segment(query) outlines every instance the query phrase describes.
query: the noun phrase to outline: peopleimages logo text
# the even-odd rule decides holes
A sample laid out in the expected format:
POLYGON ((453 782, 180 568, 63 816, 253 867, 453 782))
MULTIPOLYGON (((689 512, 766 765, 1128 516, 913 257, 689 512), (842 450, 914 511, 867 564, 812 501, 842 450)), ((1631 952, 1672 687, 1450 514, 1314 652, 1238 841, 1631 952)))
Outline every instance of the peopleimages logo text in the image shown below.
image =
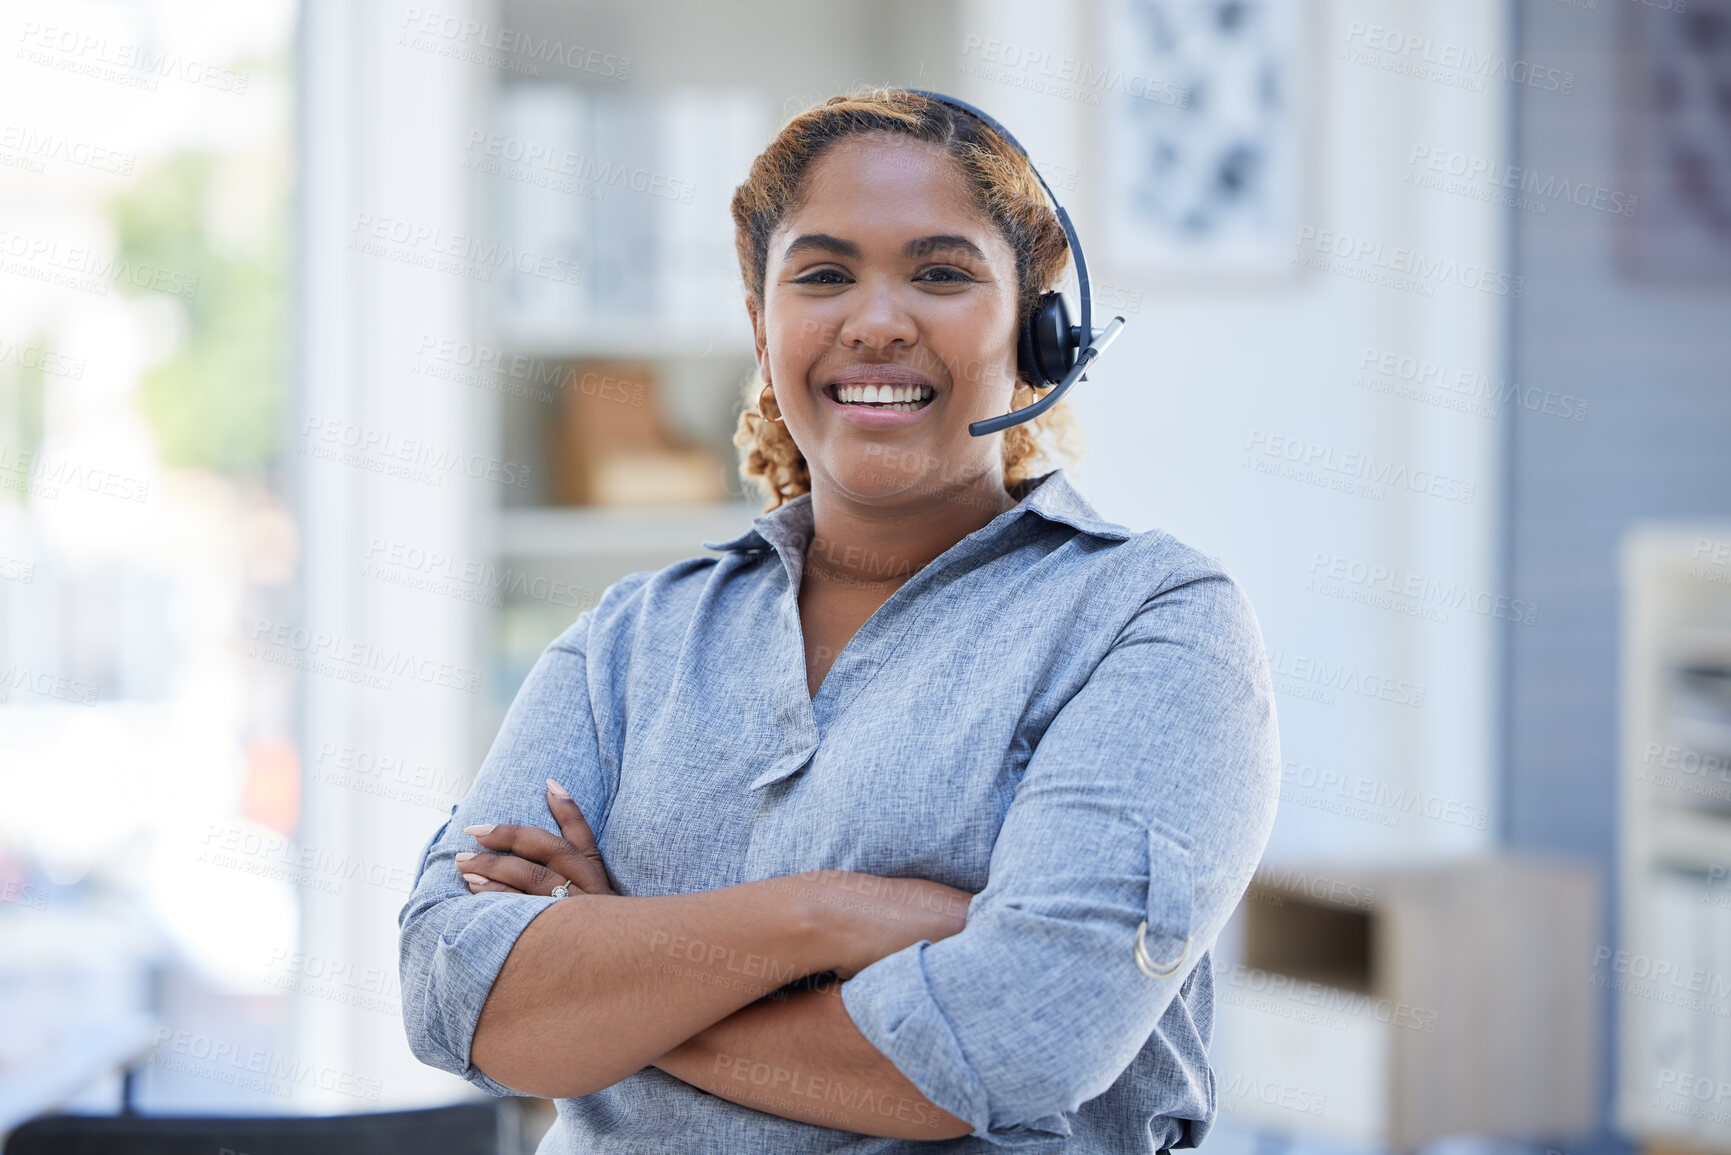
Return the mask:
POLYGON ((33 171, 42 171, 40 162, 54 160, 76 167, 83 167, 124 176, 133 174, 136 164, 136 155, 115 150, 50 131, 40 131, 21 124, 8 123, 0 127, 0 148, 24 157, 36 164, 33 171))
POLYGON ((409 7, 400 25, 407 33, 429 38, 438 38, 456 45, 469 45, 507 55, 519 56, 535 62, 560 64, 574 71, 587 72, 603 78, 623 81, 628 78, 632 63, 629 58, 576 44, 568 44, 553 38, 488 22, 409 7))
POLYGON ((491 269, 510 268, 520 273, 559 283, 578 284, 582 274, 582 264, 557 255, 521 250, 470 234, 452 233, 435 226, 363 211, 358 213, 351 229, 351 247, 381 255, 391 255, 387 245, 398 245, 403 252, 429 258, 442 257, 469 265, 482 281, 489 278, 491 269))
POLYGON ((1413 278, 1417 283, 1448 282, 1467 289, 1520 299, 1524 292, 1524 278, 1449 257, 1437 256, 1412 248, 1387 246, 1383 241, 1305 225, 1300 228, 1294 262, 1329 271, 1343 271, 1327 264, 1331 258, 1413 278))
POLYGON ((123 79, 140 88, 155 92, 161 79, 168 79, 235 95, 245 95, 251 76, 136 42, 112 41, 109 36, 57 25, 43 25, 34 20, 26 20, 19 37, 22 47, 16 58, 102 79, 123 79))
POLYGON ((1409 67, 1393 71, 1408 71, 1422 79, 1449 79, 1478 81, 1497 79, 1567 95, 1573 92, 1575 77, 1574 72, 1543 66, 1451 42, 1353 20, 1348 26, 1346 43, 1403 60, 1409 67))
MULTIPOLYGON (((281 664, 317 672, 349 673, 357 676, 345 680, 365 680, 359 675, 402 675, 427 684, 476 693, 480 684, 480 671, 432 659, 398 648, 388 648, 336 634, 260 618, 252 625, 250 636, 255 656, 281 664), (268 647, 281 647, 282 653, 273 654, 268 647)), ((378 688, 390 688, 387 682, 378 688)))
POLYGON ((1419 144, 1413 146, 1409 155, 1409 166, 1435 174, 1451 176, 1505 190, 1517 191, 1550 201, 1563 200, 1578 206, 1627 217, 1635 216, 1640 201, 1637 195, 1583 181, 1576 181, 1480 156, 1472 156, 1438 147, 1419 144))
POLYGON ((1299 466, 1336 474, 1373 485, 1408 490, 1466 504, 1472 503, 1476 494, 1475 482, 1430 470, 1418 469, 1364 452, 1338 450, 1335 446, 1253 428, 1248 433, 1245 449, 1248 454, 1280 459, 1299 466))
MULTIPOLYGON (((1404 571, 1398 567, 1372 563, 1315 550, 1309 572, 1314 579, 1321 578, 1443 609, 1465 609, 1480 615, 1530 625, 1535 625, 1538 608, 1535 603, 1475 588, 1458 580, 1444 581, 1404 571)), ((1328 592, 1324 587, 1317 592, 1328 592)))
POLYGON ((469 135, 467 149, 472 153, 479 150, 485 157, 499 159, 553 175, 571 177, 579 182, 603 189, 614 186, 683 204, 693 204, 696 188, 693 181, 673 179, 653 170, 603 160, 595 156, 565 148, 474 128, 469 135))
POLYGON ((345 450, 357 457, 347 464, 370 461, 376 464, 397 464, 426 475, 415 480, 431 480, 435 485, 445 474, 457 474, 527 489, 531 467, 416 438, 406 438, 391 432, 340 420, 310 415, 303 420, 303 440, 314 449, 345 450))
POLYGON ((1500 407, 1516 407, 1572 421, 1586 420, 1590 401, 1572 394, 1527 387, 1468 368, 1453 368, 1447 364, 1365 345, 1361 352, 1358 367, 1376 376, 1359 376, 1358 385, 1380 392, 1396 393, 1395 381, 1411 387, 1397 391, 1424 399, 1423 390, 1432 388, 1459 395, 1447 407, 1484 416, 1495 416, 1500 407), (1481 400, 1489 404, 1482 406, 1472 404, 1481 400))

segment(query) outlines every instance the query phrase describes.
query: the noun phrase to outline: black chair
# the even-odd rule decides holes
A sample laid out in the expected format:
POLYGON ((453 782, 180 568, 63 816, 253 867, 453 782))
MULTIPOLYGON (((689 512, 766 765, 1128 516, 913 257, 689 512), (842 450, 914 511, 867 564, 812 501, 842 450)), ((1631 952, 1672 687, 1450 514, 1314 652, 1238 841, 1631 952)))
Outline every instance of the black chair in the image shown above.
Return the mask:
POLYGON ((186 1117, 135 1115, 105 1116, 62 1115, 42 1117, 20 1125, 6 1139, 3 1155, 408 1155, 501 1155, 500 1112, 495 1104, 478 1103, 411 1111, 330 1116, 248 1117, 186 1117))

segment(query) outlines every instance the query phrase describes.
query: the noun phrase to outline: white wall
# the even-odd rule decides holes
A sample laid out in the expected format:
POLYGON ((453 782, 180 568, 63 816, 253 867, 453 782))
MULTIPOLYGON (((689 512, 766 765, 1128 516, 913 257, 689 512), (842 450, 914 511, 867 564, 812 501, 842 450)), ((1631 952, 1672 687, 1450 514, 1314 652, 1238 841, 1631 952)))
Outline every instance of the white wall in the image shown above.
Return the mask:
MULTIPOLYGON (((1503 372, 1505 297, 1440 283, 1431 297, 1314 270, 1265 284, 1197 284, 1112 269, 1112 239, 1097 229, 1100 161, 1089 106, 992 79, 957 76, 955 92, 1001 118, 1038 160, 1078 166, 1077 191, 1063 194, 1099 280, 1145 294, 1098 371, 1071 393, 1090 446, 1078 482, 1102 514, 1138 529, 1161 528, 1222 559, 1247 589, 1281 670, 1307 662, 1424 687, 1418 709, 1335 688, 1331 705, 1296 695, 1304 674, 1277 679, 1283 753, 1291 774, 1268 857, 1274 863, 1326 856, 1409 858, 1483 846, 1494 833, 1495 629, 1504 622, 1459 608, 1440 623, 1305 590, 1316 555, 1324 554, 1497 596, 1498 423, 1354 386, 1363 349, 1387 350, 1497 377, 1503 372), (1252 429, 1447 474, 1476 484, 1470 504, 1391 488, 1379 502, 1245 469, 1252 429), (1326 789, 1306 789, 1314 775, 1335 775, 1326 789)), ((1503 157, 1508 85, 1487 79, 1477 93, 1341 58, 1354 22, 1432 38, 1435 53, 1452 44, 1494 57, 1507 50, 1503 6, 1491 0, 1438 4, 1330 0, 1307 5, 1311 46, 1305 57, 1309 202, 1300 218, 1308 225, 1505 272, 1503 208, 1405 183, 1411 151, 1419 144, 1490 159, 1503 157)), ((970 34, 1097 63, 1105 54, 1089 33, 1091 3, 973 0, 964 4, 957 44, 970 34)))

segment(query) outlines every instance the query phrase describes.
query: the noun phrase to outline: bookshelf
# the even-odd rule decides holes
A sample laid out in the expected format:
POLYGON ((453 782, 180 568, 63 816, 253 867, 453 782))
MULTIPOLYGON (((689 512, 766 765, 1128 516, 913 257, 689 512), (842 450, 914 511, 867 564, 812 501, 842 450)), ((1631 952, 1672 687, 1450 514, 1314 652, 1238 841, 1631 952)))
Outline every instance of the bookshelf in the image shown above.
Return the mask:
POLYGON ((1620 932, 1615 952, 1601 951, 1595 959, 1595 983, 1613 988, 1620 1029, 1617 1111, 1623 1129, 1651 1143, 1731 1152, 1731 522, 1646 524, 1630 530, 1623 543, 1620 932))
POLYGON ((505 579, 482 642, 493 692, 482 696, 476 734, 489 740, 528 669, 544 647, 620 577, 707 553, 700 543, 739 535, 763 507, 743 490, 731 441, 754 362, 729 202, 753 159, 793 111, 861 82, 918 84, 929 63, 952 57, 959 4, 888 0, 882 12, 838 6, 795 9, 763 0, 721 6, 690 0, 658 4, 652 13, 618 0, 581 0, 565 5, 499 0, 492 12, 500 24, 532 37, 602 49, 615 63, 599 69, 547 68, 534 75, 497 69, 478 85, 465 154, 475 232, 512 253, 491 281, 477 286, 475 344, 495 351, 492 381, 478 391, 504 460, 525 465, 532 484, 502 492, 480 518, 479 545, 505 579), (582 404, 583 383, 592 372, 629 380, 648 404, 582 404), (662 492, 649 504, 612 505, 608 495, 644 495, 645 470, 662 492), (604 461, 579 477, 572 468, 589 455, 604 461), (774 29, 776 52, 764 53, 765 29, 774 29), (680 38, 662 34, 670 21, 683 29, 680 38), (742 70, 742 59, 769 64, 742 70))

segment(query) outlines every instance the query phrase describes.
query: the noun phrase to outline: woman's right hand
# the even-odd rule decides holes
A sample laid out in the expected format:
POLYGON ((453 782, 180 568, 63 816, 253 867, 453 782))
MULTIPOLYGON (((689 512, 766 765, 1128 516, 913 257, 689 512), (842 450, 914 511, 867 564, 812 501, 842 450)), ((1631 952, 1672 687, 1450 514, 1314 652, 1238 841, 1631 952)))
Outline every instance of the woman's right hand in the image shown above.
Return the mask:
POLYGON ((831 969, 845 981, 873 962, 921 941, 938 941, 964 929, 971 892, 921 878, 891 878, 853 871, 821 870, 806 874, 813 903, 837 945, 838 959, 831 969))
POLYGON ((472 893, 499 892, 550 896, 560 883, 569 883, 567 892, 617 896, 590 828, 578 805, 554 779, 548 778, 547 806, 564 835, 560 838, 539 826, 488 824, 464 828, 484 849, 480 852, 466 852, 456 856, 456 866, 472 893))

